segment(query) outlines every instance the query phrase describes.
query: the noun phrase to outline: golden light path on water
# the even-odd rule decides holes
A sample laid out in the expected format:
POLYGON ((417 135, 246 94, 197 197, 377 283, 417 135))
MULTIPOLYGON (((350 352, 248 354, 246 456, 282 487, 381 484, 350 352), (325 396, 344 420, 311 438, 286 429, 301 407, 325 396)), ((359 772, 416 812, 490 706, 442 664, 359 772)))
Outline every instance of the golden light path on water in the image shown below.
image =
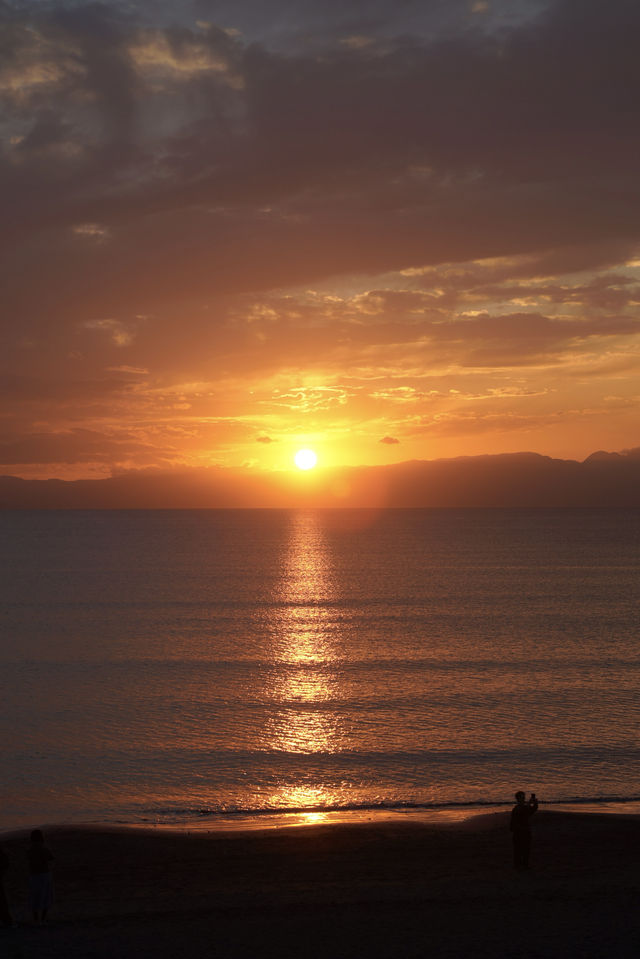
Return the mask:
MULTIPOLYGON (((272 625, 272 669, 270 673, 268 694, 274 704, 273 714, 265 729, 264 746, 273 751, 303 754, 332 752, 340 748, 341 735, 338 722, 333 711, 326 708, 328 702, 337 699, 339 681, 336 669, 339 653, 340 635, 331 612, 335 589, 330 547, 326 540, 326 533, 314 512, 301 511, 292 514, 289 538, 276 600, 279 612, 272 625)), ((282 782, 269 798, 269 805, 275 808, 303 809, 316 806, 315 811, 306 813, 304 817, 314 822, 323 821, 324 815, 320 808, 336 802, 339 796, 321 786, 282 782)))

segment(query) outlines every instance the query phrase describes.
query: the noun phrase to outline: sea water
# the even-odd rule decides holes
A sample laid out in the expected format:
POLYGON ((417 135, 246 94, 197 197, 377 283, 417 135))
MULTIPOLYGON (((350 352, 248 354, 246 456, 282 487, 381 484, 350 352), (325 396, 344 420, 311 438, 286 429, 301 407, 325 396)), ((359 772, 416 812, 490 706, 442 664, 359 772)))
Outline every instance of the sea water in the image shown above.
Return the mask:
POLYGON ((634 800, 640 795, 640 640, 640 510, 453 510, 5 511, 0 513, 0 638, 2 775, 0 779, 0 829, 54 822, 212 822, 298 811, 425 809, 508 802, 519 787, 552 802, 634 800))

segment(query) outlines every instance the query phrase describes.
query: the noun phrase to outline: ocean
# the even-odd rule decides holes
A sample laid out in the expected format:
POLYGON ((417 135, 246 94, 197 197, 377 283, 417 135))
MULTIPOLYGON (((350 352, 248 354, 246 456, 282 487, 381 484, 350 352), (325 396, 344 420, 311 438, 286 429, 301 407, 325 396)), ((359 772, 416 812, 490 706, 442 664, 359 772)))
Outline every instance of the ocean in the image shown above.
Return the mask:
POLYGON ((369 812, 452 809, 509 803, 519 787, 552 803, 634 802, 640 798, 640 639, 640 510, 474 510, 0 511, 0 635, 2 775, 0 779, 0 829, 83 822, 178 824, 247 822, 296 813, 319 817, 337 811, 369 812))

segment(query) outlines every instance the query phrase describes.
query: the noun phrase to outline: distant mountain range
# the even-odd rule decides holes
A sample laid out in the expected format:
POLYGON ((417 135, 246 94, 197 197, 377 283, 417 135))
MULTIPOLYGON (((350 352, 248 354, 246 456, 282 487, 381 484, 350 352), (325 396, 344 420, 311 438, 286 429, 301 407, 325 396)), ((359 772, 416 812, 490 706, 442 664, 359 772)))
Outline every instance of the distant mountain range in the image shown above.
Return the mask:
POLYGON ((533 453, 489 455, 427 461, 412 461, 391 465, 327 470, 317 469, 309 473, 256 473, 217 468, 164 472, 154 470, 134 471, 99 480, 27 480, 10 476, 0 476, 0 508, 53 509, 165 508, 358 507, 368 508, 439 507, 640 507, 640 447, 619 453, 596 452, 582 462, 552 458, 533 453))

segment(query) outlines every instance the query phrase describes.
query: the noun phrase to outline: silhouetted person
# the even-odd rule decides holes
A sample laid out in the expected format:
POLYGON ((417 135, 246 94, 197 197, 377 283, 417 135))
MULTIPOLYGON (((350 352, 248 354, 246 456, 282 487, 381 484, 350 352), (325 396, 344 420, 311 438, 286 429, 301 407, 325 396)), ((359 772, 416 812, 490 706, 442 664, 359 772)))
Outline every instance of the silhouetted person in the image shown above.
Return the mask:
POLYGON ((53 888, 50 864, 54 857, 44 843, 44 836, 40 829, 31 831, 30 842, 27 854, 29 870, 29 880, 30 902, 34 920, 38 924, 45 922, 48 910, 53 900, 53 888))
POLYGON ((519 791, 515 793, 516 803, 512 810, 510 820, 510 829, 512 834, 514 863, 515 869, 524 870, 529 867, 531 840, 530 820, 539 807, 534 792, 527 803, 524 791, 519 791))
POLYGON ((0 921, 4 927, 13 927, 14 924, 9 907, 4 885, 4 876, 9 866, 9 860, 4 850, 0 846, 0 921))

